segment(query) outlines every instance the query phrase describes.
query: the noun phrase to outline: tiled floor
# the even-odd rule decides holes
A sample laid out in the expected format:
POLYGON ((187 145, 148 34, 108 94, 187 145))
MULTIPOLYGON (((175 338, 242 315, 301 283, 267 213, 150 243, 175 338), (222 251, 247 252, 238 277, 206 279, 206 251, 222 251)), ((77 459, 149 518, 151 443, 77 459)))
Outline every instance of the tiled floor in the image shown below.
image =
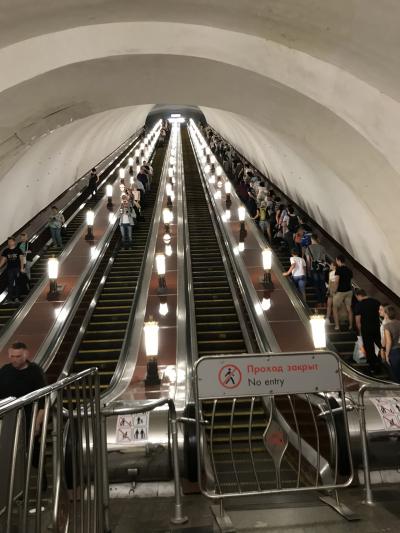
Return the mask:
MULTIPOLYGON (((241 533, 255 532, 260 533, 398 533, 400 529, 400 486, 393 486, 375 489, 376 504, 372 507, 361 504, 362 490, 353 488, 342 492, 342 501, 361 517, 359 521, 348 522, 324 504, 314 495, 293 499, 285 504, 277 498, 258 498, 246 503, 246 508, 239 509, 232 503, 227 506, 229 515, 236 530, 241 533)), ((208 501, 200 495, 191 495, 183 498, 184 512, 189 518, 189 522, 180 526, 172 526, 169 521, 173 508, 173 498, 136 498, 116 500, 111 500, 111 523, 113 533, 168 533, 179 530, 183 533, 211 533, 215 531, 208 501)))

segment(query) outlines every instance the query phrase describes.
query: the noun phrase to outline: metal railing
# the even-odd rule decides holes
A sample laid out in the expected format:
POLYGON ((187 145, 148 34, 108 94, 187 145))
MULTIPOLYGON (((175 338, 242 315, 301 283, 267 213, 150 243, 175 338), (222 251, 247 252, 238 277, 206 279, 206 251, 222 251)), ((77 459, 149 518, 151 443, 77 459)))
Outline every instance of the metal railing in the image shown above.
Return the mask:
MULTIPOLYGON (((358 391, 358 410, 360 429, 360 434, 362 450, 362 456, 364 476, 365 496, 365 503, 373 506, 374 503, 371 480, 371 471, 370 466, 368 445, 367 428, 365 412, 366 411, 365 398, 366 393, 370 393, 371 392, 380 394, 385 397, 389 393, 394 393, 400 396, 400 385, 392 384, 383 385, 371 384, 363 384, 358 391)), ((396 433, 399 434, 400 430, 397 429, 396 433)))
MULTIPOLYGON (((308 380, 300 370, 295 379, 306 380, 304 384, 286 385, 292 379, 289 370, 303 364, 301 359, 306 354, 298 353, 280 355, 270 353, 254 355, 226 356, 210 356, 201 358, 195 365, 195 391, 198 463, 198 476, 201 492, 211 500, 221 502, 226 499, 278 493, 321 491, 333 491, 337 499, 327 496, 322 500, 343 515, 351 515, 339 502, 336 490, 349 486, 353 478, 353 467, 346 409, 342 409, 345 399, 338 358, 334 353, 325 353, 336 363, 328 370, 336 379, 333 387, 325 390, 319 381, 308 380), (275 378, 275 365, 282 361, 282 382, 282 391, 276 392, 270 389, 279 389, 274 379, 264 385, 265 376, 261 375, 260 380, 247 379, 245 370, 257 360, 269 377, 275 378), (240 381, 232 386, 232 391, 219 380, 221 371, 227 367, 234 368, 240 381), (207 366, 207 371, 199 372, 200 365, 207 366), (250 391, 263 389, 256 395, 250 391), (200 385, 206 392, 200 392, 200 385), (235 392, 239 385, 240 393, 235 392), (317 406, 315 394, 319 401, 317 406)), ((324 358, 318 360, 320 379, 324 374, 324 358)))
POLYGON ((15 531, 40 533, 50 527, 56 532, 104 532, 103 507, 103 473, 101 459, 101 435, 100 418, 90 414, 100 412, 98 375, 96 368, 92 368, 31 393, 23 397, 0 403, 0 445, 2 461, 6 460, 9 465, 4 474, 8 481, 0 493, 0 530, 9 533, 15 531))

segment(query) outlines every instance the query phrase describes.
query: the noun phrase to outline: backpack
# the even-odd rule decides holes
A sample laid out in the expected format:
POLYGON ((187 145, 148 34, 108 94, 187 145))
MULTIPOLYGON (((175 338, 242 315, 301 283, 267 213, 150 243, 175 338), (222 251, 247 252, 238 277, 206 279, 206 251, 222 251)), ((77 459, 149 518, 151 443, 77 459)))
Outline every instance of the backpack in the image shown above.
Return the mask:
POLYGON ((260 207, 259 209, 260 217, 260 221, 265 221, 266 219, 267 211, 265 207, 260 207))
POLYGON ((288 214, 289 219, 288 226, 287 226, 289 231, 293 233, 295 233, 299 225, 298 217, 296 215, 292 215, 288 214))
POLYGON ((304 248, 308 247, 311 243, 311 234, 309 233, 304 233, 301 240, 301 246, 304 248))

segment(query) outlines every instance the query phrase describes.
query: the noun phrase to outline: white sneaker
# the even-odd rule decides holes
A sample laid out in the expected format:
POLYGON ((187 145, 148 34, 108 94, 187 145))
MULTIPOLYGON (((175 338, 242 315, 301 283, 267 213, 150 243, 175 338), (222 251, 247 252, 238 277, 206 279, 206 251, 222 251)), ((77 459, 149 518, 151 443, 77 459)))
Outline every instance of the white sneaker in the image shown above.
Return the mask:
MULTIPOLYGON (((28 510, 28 514, 32 515, 36 514, 36 507, 34 507, 28 510)), ((43 506, 41 506, 41 512, 44 512, 45 511, 45 507, 43 506)))

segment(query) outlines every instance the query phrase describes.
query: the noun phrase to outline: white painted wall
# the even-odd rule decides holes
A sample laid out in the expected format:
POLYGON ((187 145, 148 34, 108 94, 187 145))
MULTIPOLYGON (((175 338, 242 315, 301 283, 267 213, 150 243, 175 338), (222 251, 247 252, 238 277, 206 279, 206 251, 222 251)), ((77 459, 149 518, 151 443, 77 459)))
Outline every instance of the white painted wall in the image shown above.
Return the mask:
POLYGON ((23 225, 84 174, 88 170, 112 151, 143 125, 151 105, 117 109, 93 115, 60 128, 40 139, 24 153, 11 169, 0 180, 0 211, 1 215, 0 242, 4 241, 7 237, 23 225))

